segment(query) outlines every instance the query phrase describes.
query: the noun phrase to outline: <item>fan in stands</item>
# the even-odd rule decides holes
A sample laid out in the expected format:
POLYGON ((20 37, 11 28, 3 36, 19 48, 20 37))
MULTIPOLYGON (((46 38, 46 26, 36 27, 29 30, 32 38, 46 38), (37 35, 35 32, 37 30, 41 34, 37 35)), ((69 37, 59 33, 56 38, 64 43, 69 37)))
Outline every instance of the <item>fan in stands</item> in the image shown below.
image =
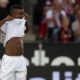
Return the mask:
POLYGON ((9 2, 8 0, 0 0, 0 7, 5 8, 9 2))

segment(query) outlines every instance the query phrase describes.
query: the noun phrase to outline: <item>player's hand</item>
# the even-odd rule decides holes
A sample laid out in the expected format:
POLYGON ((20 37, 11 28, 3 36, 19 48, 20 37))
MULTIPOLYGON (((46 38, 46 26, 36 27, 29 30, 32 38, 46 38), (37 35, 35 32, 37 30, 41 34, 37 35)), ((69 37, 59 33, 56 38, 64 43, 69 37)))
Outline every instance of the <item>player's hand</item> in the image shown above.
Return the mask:
POLYGON ((25 20, 26 19, 30 18, 28 17, 30 16, 26 13, 24 13, 25 20))
POLYGON ((0 27, 7 21, 13 20, 15 18, 13 17, 9 15, 10 16, 8 16, 4 19, 1 21, 0 22, 0 27))
POLYGON ((15 18, 9 15, 4 19, 7 21, 13 20, 15 18))

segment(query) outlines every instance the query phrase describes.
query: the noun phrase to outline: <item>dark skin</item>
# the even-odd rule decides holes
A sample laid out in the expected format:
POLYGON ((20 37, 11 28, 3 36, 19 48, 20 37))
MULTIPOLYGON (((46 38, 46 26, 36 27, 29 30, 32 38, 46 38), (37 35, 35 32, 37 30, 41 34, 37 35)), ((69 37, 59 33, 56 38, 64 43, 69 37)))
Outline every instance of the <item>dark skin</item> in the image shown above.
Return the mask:
MULTIPOLYGON (((7 21, 8 21, 12 20, 16 18, 17 19, 22 19, 24 17, 27 21, 28 17, 29 16, 25 13, 24 9, 16 9, 10 14, 12 15, 9 15, 4 19, 1 21, 0 22, 0 27, 7 21)), ((25 27, 26 25, 26 29, 25 33, 27 33, 29 31, 28 22, 26 21, 25 27)))
POLYGON ((6 18, 0 21, 0 27, 7 21, 9 21, 15 18, 9 15, 6 17, 6 18))
POLYGON ((24 12, 25 14, 24 9, 15 9, 15 11, 14 9, 12 13, 11 11, 11 16, 18 19, 22 19, 24 16, 25 18, 24 14, 24 12))

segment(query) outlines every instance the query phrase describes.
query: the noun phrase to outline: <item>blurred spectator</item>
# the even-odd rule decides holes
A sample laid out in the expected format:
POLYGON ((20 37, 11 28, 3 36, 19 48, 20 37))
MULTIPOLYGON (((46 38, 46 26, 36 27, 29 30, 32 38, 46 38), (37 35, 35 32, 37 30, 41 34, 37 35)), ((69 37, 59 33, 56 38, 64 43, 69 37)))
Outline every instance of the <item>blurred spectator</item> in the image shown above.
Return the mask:
POLYGON ((70 0, 69 1, 67 0, 63 0, 62 3, 62 7, 68 16, 71 14, 72 14, 73 10, 72 12, 73 8, 71 4, 69 4, 69 2, 70 0))
POLYGON ((79 42, 80 44, 80 6, 77 10, 76 8, 76 14, 75 12, 76 16, 76 20, 72 25, 72 29, 74 33, 75 38, 75 42, 79 42))
POLYGON ((47 0, 44 7, 43 14, 46 15, 46 12, 52 8, 52 4, 50 0, 47 0))
POLYGON ((80 0, 76 0, 76 4, 80 5, 80 0))
MULTIPOLYGON (((47 12, 50 11, 52 11, 52 5, 50 0, 47 0, 44 7, 44 11, 43 12, 44 16, 40 24, 39 35, 40 38, 44 39, 46 37, 47 33, 47 22, 53 18, 52 17, 50 18, 47 16, 47 12), (47 21, 47 20, 48 20, 48 21, 47 21)), ((53 24, 53 21, 49 22, 53 24)), ((49 31, 52 33, 54 31, 49 31)), ((52 13, 51 12, 51 14, 52 14, 52 13)))
POLYGON ((45 38, 47 34, 47 25, 44 19, 40 24, 39 31, 39 37, 41 40, 45 40, 45 38))
POLYGON ((42 21, 40 26, 40 37, 41 37, 47 33, 48 34, 48 39, 50 41, 58 42, 58 37, 60 37, 58 36, 58 33, 60 29, 62 27, 62 24, 61 24, 61 19, 64 20, 64 18, 67 18, 66 12, 62 9, 62 0, 55 0, 53 1, 53 5, 51 6, 51 3, 48 1, 48 5, 44 9, 45 12, 44 12, 44 19, 42 21), (44 32, 44 31, 46 31, 44 32), (63 19, 62 18, 63 18, 63 19))
POLYGON ((0 7, 5 8, 8 6, 6 5, 10 2, 7 0, 0 0, 0 7))
POLYGON ((48 10, 47 11, 45 15, 45 18, 48 30, 48 38, 49 40, 53 40, 53 31, 54 23, 53 12, 52 8, 48 10))
POLYGON ((75 4, 74 7, 74 12, 75 14, 77 10, 80 6, 79 4, 75 4))
POLYGON ((72 32, 69 27, 69 23, 70 25, 69 21, 70 22, 68 18, 67 18, 63 20, 62 21, 62 26, 59 32, 59 42, 64 43, 69 43, 71 40, 72 36, 72 32))
POLYGON ((70 20, 70 27, 71 25, 75 20, 74 12, 74 8, 73 5, 75 4, 75 0, 63 0, 63 4, 62 2, 63 6, 63 8, 65 11, 70 20))
POLYGON ((67 0, 69 4, 70 5, 74 5, 76 2, 76 0, 67 0))
POLYGON ((0 0, 0 13, 1 17, 0 15, 0 20, 4 19, 8 14, 8 10, 7 7, 9 2, 7 1, 9 0, 0 0))
POLYGON ((54 40, 52 41, 57 42, 58 40, 58 33, 61 27, 61 18, 65 18, 64 17, 66 18, 67 17, 65 12, 62 8, 62 0, 54 0, 53 3, 53 7, 52 5, 53 8, 47 12, 46 17, 48 30, 48 39, 50 40, 54 40))

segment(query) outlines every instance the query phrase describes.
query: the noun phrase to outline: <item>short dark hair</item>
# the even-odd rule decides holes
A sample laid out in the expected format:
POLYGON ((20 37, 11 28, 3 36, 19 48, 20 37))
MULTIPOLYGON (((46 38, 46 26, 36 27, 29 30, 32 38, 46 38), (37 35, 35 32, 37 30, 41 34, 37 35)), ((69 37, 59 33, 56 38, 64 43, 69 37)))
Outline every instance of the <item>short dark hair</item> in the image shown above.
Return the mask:
POLYGON ((13 10, 22 9, 24 8, 22 6, 18 4, 15 4, 11 6, 9 11, 11 15, 13 12, 15 11, 13 10))

